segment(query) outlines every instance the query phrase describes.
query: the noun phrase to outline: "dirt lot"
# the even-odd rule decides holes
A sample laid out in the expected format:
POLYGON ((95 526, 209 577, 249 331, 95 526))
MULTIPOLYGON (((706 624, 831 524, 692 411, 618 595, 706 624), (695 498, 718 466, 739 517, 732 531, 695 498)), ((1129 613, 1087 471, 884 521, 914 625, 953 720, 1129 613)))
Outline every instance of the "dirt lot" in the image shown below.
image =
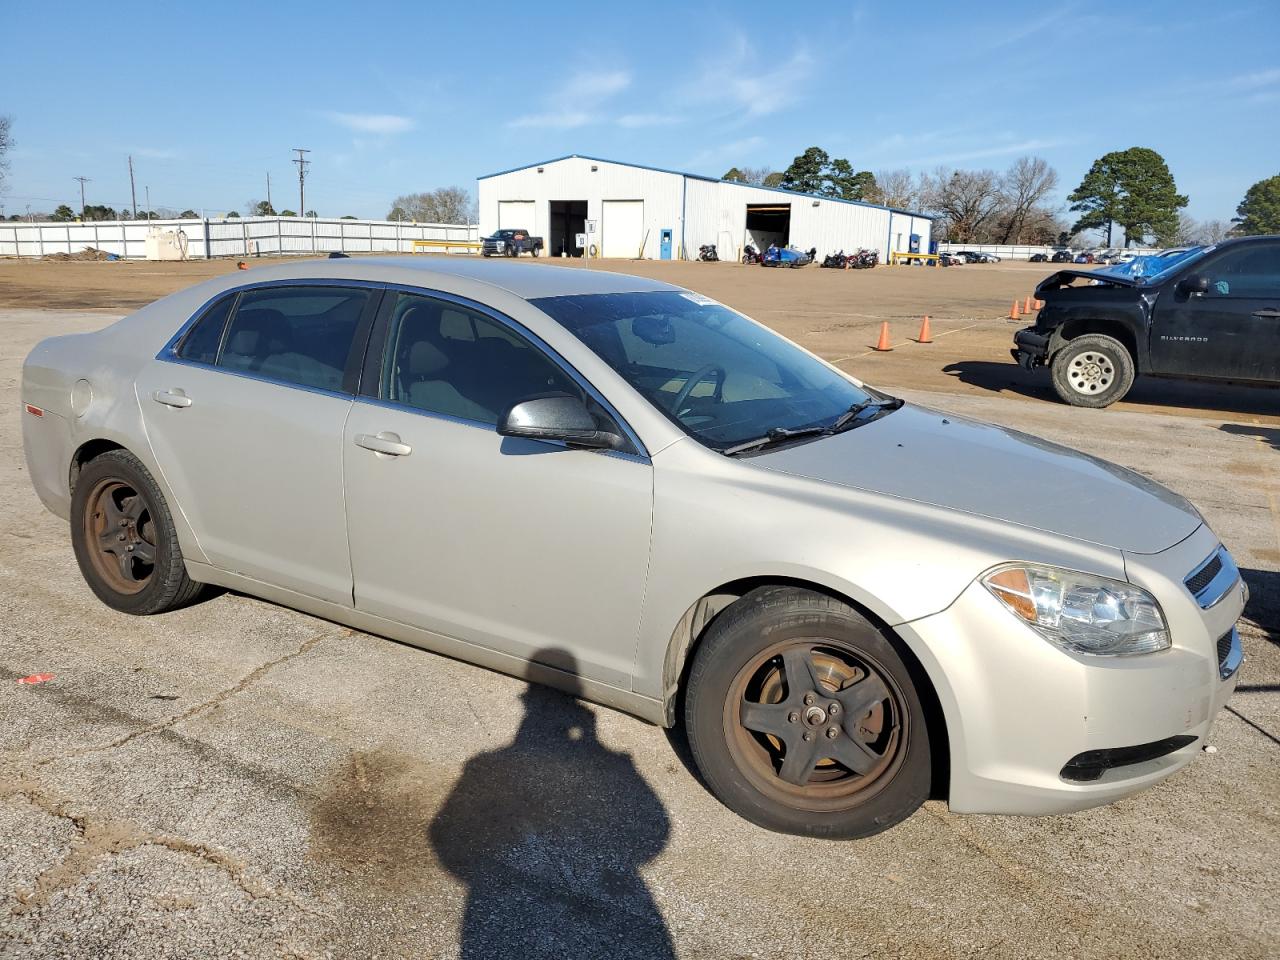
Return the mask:
POLYGON ((1045 378, 1025 376, 1008 361, 1008 302, 1028 293, 1044 268, 1007 264, 936 271, 772 272, 726 264, 617 264, 687 285, 757 316, 872 382, 935 407, 1016 426, 1130 466, 1193 498, 1240 562, 1253 594, 1242 629, 1247 657, 1241 687, 1210 738, 1217 750, 1151 791, 1099 810, 1058 818, 957 817, 935 801, 894 831, 862 842, 830 845, 757 830, 721 808, 687 768, 678 736, 467 665, 230 593, 169 616, 139 620, 112 613, 94 599, 77 573, 65 525, 42 510, 23 473, 17 384, 22 357, 41 336, 98 328, 120 312, 234 264, 0 264, 0 391, 13 414, 0 419, 0 956, 9 957, 507 957, 1274 957, 1280 830, 1280 392, 1141 383, 1131 400, 1108 411, 1079 411, 1048 400, 1045 378), (867 356, 881 318, 892 322, 896 350, 867 356), (935 345, 907 342, 924 312, 934 317, 935 345), (15 678, 47 670, 54 681, 19 687, 15 678))

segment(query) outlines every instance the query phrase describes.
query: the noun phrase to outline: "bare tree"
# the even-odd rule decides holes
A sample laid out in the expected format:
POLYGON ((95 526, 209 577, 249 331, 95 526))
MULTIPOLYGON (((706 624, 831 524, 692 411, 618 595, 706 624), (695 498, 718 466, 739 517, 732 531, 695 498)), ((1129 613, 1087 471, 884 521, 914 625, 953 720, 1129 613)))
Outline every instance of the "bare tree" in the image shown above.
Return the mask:
POLYGON ((875 175, 876 186, 874 201, 887 206, 905 209, 914 209, 920 205, 921 188, 911 171, 907 169, 879 170, 875 175))
POLYGON ((982 236, 1001 207, 1003 199, 999 186, 999 178, 993 170, 967 171, 955 171, 939 166, 931 175, 927 174, 922 177, 922 195, 926 207, 942 216, 946 220, 948 238, 955 242, 973 242, 982 236))
POLYGON ((5 116, 0 116, 0 187, 3 187, 5 180, 5 173, 8 167, 6 156, 13 143, 11 134, 12 124, 12 118, 5 116))
POLYGON ((743 167, 740 171, 746 183, 753 185, 762 185, 767 177, 773 172, 771 168, 767 166, 761 167, 743 167))
POLYGON ((999 187, 1002 194, 1006 213, 1000 243, 1023 243, 1023 231, 1032 212, 1058 185, 1058 173, 1042 158, 1025 156, 1017 159, 1000 179, 999 187))
POLYGON ((477 219, 475 205, 469 192, 463 188, 457 186, 440 188, 434 191, 402 195, 396 198, 386 218, 392 220, 411 220, 424 223, 465 224, 475 223, 477 219))
POLYGON ((1216 244, 1227 238, 1232 228, 1231 224, 1217 219, 1201 221, 1197 241, 1206 244, 1216 244))

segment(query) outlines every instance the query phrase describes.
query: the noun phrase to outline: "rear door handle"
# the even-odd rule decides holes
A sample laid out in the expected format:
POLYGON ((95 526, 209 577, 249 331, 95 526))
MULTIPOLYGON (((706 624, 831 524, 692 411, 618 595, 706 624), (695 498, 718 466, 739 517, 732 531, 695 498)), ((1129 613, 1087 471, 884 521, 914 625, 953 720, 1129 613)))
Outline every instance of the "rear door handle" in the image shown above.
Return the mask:
POLYGON ((356 435, 354 442, 358 446, 376 453, 397 457, 411 455, 412 447, 408 444, 402 442, 398 434, 386 430, 376 435, 360 434, 356 435))
POLYGON ((1252 316, 1259 318, 1280 319, 1280 309, 1263 309, 1253 313, 1252 316))
POLYGON ((191 398, 187 397, 183 390, 175 388, 171 390, 160 390, 153 393, 153 400, 159 403, 176 408, 183 408, 191 406, 192 402, 191 398))

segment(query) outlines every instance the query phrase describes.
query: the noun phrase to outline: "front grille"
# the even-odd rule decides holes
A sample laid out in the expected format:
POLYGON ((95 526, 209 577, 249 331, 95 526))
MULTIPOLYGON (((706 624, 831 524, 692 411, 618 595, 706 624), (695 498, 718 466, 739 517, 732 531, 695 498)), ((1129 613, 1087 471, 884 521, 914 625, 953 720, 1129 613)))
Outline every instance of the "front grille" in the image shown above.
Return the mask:
POLYGON ((1221 570, 1222 566, 1221 552, 1217 552, 1204 565, 1185 580, 1186 587, 1193 595, 1197 595, 1208 586, 1221 570))
POLYGON ((1233 640, 1233 631, 1229 631, 1218 639, 1216 646, 1217 650, 1218 664, 1221 671, 1223 669, 1231 652, 1233 640))

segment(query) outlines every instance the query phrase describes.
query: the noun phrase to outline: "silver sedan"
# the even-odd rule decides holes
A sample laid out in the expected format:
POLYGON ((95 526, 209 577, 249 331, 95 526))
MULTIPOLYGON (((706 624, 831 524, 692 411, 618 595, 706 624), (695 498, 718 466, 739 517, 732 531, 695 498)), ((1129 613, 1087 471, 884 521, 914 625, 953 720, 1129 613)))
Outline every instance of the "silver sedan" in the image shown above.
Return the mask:
POLYGON ((1088 808, 1145 788, 1190 762, 1234 687, 1242 653, 1234 628, 1246 594, 1232 559, 1190 504, 1132 472, 1029 436, 915 407, 868 387, 744 316, 703 296, 656 281, 597 271, 456 259, 299 262, 216 279, 164 299, 99 332, 44 340, 23 366, 24 444, 31 478, 44 504, 70 522, 72 546, 89 587, 112 608, 150 615, 196 601, 207 584, 232 588, 359 628, 567 690, 664 726, 683 725, 705 783, 734 811, 770 829, 831 838, 861 837, 897 824, 933 794, 958 811, 1043 814, 1088 808))

